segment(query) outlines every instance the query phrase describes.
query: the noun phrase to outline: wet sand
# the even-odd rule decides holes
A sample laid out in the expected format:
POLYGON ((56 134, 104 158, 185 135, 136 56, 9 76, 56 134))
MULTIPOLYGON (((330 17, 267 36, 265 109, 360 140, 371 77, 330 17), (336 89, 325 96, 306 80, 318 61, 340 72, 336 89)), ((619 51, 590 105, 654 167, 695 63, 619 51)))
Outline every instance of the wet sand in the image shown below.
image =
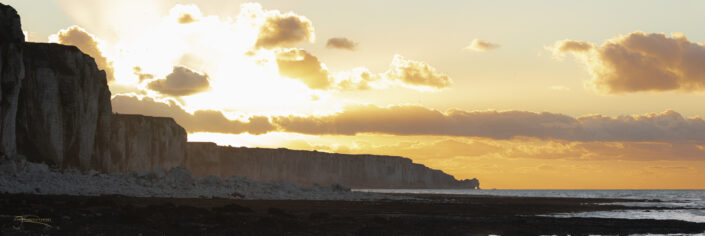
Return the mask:
POLYGON ((705 233, 705 223, 696 223, 668 220, 638 220, 583 218, 556 218, 534 216, 540 214, 588 211, 630 209, 645 209, 641 208, 607 205, 598 205, 594 203, 625 202, 623 199, 537 198, 515 197, 432 195, 410 195, 414 200, 352 201, 262 200, 140 198, 120 196, 49 196, 18 194, 0 194, 0 229, 3 235, 37 235, 41 234, 58 235, 235 235, 486 235, 490 234, 511 235, 565 234, 578 235, 596 234, 673 233, 705 233), (31 223, 20 223, 14 217, 20 215, 35 215, 40 218, 51 220, 48 227, 31 223))

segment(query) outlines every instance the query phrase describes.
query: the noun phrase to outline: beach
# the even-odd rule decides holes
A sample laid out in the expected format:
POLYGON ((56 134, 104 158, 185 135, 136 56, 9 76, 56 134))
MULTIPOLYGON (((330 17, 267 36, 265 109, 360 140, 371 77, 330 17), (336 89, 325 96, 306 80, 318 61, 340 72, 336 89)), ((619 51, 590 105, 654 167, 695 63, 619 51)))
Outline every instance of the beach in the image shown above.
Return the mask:
POLYGON ((115 195, 102 196, 35 195, 31 194, 0 194, 0 217, 3 235, 87 235, 185 235, 201 234, 214 235, 491 235, 527 235, 550 234, 592 235, 661 234, 677 233, 692 234, 705 232, 705 223, 671 220, 587 218, 574 217, 566 218, 539 216, 560 213, 592 211, 629 210, 658 210, 658 208, 614 205, 608 203, 631 201, 638 202, 643 200, 574 198, 519 197, 410 194, 396 195, 394 200, 327 201, 321 200, 248 200, 209 198, 173 198, 131 197, 115 195), (31 222, 17 222, 17 216, 33 217, 45 220, 48 226, 31 222))

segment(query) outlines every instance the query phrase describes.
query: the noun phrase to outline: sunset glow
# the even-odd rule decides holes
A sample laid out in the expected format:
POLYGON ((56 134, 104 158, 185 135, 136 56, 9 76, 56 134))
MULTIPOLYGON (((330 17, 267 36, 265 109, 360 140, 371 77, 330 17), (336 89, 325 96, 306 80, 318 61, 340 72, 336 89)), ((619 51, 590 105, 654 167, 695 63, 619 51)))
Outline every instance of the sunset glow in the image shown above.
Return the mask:
POLYGON ((569 7, 562 1, 505 1, 448 1, 438 5, 430 1, 409 6, 403 1, 295 1, 262 1, 258 4, 235 1, 41 0, 53 9, 32 7, 35 1, 9 0, 19 13, 29 41, 72 44, 96 59, 96 64, 108 74, 114 112, 172 117, 189 132, 189 141, 215 142, 222 145, 316 150, 326 152, 403 156, 461 179, 479 178, 485 189, 705 189, 705 33, 702 1, 641 2, 641 8, 630 7, 634 1, 602 1, 576 2, 569 7))

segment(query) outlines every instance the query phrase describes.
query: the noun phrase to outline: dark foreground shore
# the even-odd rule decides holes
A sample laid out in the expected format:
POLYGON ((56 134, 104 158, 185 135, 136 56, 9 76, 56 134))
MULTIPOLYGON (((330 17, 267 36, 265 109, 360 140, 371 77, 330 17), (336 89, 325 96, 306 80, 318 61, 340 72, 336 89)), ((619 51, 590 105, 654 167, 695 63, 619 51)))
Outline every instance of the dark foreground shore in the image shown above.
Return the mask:
POLYGON ((486 235, 490 234, 513 235, 561 234, 582 235, 592 234, 679 233, 705 233, 705 224, 679 221, 539 217, 534 215, 564 212, 627 209, 634 208, 593 204, 616 201, 607 199, 530 198, 478 196, 445 196, 415 195, 419 200, 369 201, 306 201, 266 200, 190 199, 142 198, 118 196, 48 196, 17 194, 0 194, 0 220, 2 235, 140 235, 380 235, 486 235), (19 220, 17 216, 44 222, 52 227, 19 220))

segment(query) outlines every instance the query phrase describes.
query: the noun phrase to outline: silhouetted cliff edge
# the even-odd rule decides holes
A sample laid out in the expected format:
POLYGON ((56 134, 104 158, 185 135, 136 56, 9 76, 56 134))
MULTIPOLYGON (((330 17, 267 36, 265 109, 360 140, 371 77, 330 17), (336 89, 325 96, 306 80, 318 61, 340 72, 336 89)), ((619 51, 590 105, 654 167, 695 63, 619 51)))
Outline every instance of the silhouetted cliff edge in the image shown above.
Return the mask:
POLYGON ((187 132, 171 118, 136 115, 113 114, 105 72, 97 68, 94 59, 72 46, 44 43, 25 43, 19 16, 12 7, 0 4, 0 147, 1 161, 22 158, 35 162, 43 162, 59 168, 75 168, 83 170, 97 170, 105 172, 123 172, 162 169, 184 166, 198 176, 215 175, 225 177, 234 175, 243 176, 258 180, 283 180, 302 185, 344 183, 355 188, 479 188, 479 183, 476 179, 459 181, 452 176, 413 162, 408 158, 370 155, 350 155, 282 149, 220 147, 212 143, 187 143, 187 132))

